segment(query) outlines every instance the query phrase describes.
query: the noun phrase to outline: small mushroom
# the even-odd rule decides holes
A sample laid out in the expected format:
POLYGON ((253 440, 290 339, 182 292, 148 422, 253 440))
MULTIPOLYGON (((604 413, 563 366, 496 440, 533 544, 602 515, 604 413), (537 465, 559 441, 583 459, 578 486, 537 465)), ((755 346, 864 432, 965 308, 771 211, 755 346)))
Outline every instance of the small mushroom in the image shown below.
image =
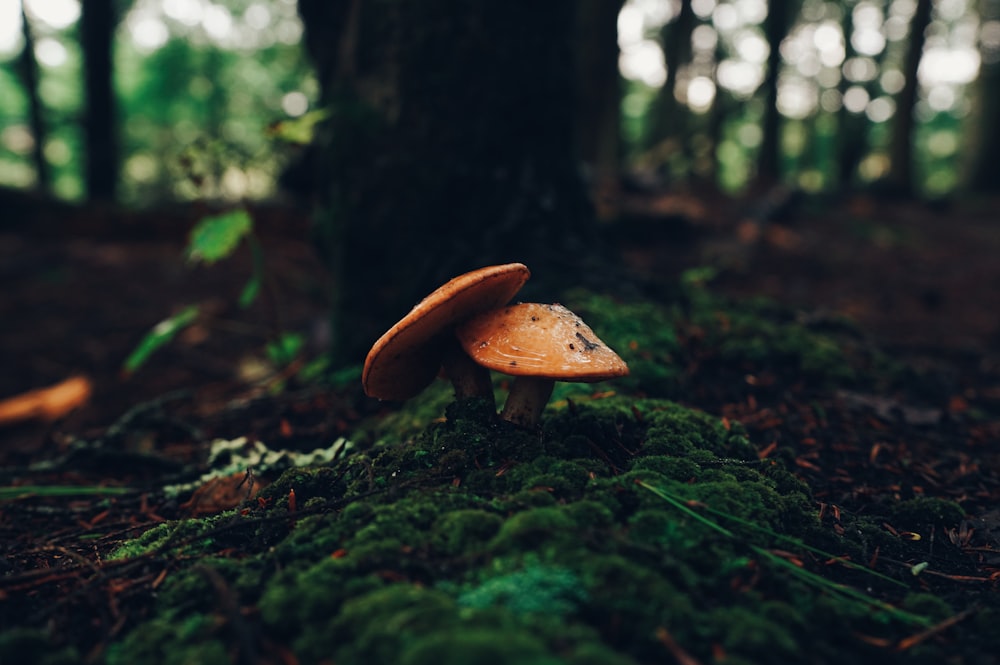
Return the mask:
POLYGON ((432 382, 442 368, 453 384, 457 398, 483 396, 492 399, 493 393, 488 370, 470 360, 455 340, 452 330, 456 324, 484 311, 502 306, 510 301, 531 274, 520 262, 486 267, 463 274, 447 282, 426 297, 376 341, 367 356, 362 375, 363 388, 367 395, 385 400, 405 400, 417 394, 432 382))
POLYGON ((490 369, 516 377, 501 415, 503 419, 525 427, 536 425, 556 381, 595 382, 629 374, 627 364, 597 336, 576 314, 559 304, 522 303, 482 313, 457 326, 455 333, 463 349, 474 361, 490 369))

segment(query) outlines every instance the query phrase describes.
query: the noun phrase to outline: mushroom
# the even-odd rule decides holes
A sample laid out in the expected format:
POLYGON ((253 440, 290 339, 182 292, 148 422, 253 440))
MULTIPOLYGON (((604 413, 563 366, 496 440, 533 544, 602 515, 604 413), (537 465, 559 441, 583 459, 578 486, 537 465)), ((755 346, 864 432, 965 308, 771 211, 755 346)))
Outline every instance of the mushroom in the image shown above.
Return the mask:
POLYGON ((523 303, 481 313, 456 327, 455 334, 464 350, 472 360, 488 368, 516 377, 501 415, 504 420, 527 428, 536 425, 556 381, 595 382, 629 374, 627 364, 597 336, 576 314, 560 304, 523 303))
POLYGON ((463 274, 447 282, 426 297, 376 341, 367 356, 362 375, 362 383, 366 395, 384 400, 403 400, 414 396, 430 384, 442 368, 453 384, 457 398, 483 396, 493 400, 492 385, 488 370, 470 360, 463 352, 454 337, 452 330, 456 324, 481 312, 503 306, 517 293, 531 274, 520 262, 486 267, 463 274))

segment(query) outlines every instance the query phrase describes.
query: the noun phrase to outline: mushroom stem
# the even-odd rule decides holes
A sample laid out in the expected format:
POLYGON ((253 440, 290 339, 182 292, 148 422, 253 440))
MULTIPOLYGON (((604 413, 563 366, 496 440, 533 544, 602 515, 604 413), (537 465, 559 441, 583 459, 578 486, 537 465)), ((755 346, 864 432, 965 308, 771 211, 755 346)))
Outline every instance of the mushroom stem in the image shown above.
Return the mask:
POLYGON ((446 375, 453 385, 456 399, 463 399, 473 397, 486 397, 493 403, 494 397, 492 381, 488 369, 475 363, 463 350, 456 340, 452 338, 446 344, 442 360, 442 364, 446 375))
POLYGON ((555 380, 543 377, 520 376, 515 379, 513 383, 501 414, 502 419, 522 427, 531 428, 537 425, 541 414, 552 393, 555 380))

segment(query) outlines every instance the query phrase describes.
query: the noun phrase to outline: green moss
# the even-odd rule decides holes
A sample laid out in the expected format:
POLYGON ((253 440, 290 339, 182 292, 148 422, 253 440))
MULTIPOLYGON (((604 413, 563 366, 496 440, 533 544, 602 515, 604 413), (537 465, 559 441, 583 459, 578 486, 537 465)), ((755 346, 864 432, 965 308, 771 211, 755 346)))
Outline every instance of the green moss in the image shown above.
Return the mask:
MULTIPOLYGON (((684 379, 675 361, 690 350, 678 344, 677 325, 704 328, 700 360, 724 359, 740 372, 763 367, 846 381, 839 364, 851 359, 780 313, 752 303, 718 329, 720 301, 699 295, 678 309, 624 304, 601 298, 582 299, 580 310, 595 330, 633 364, 633 378, 616 384, 613 397, 592 386, 561 388, 538 430, 528 431, 497 422, 487 400, 448 403, 446 385, 377 423, 369 423, 353 454, 324 468, 290 470, 260 494, 263 501, 244 514, 161 526, 120 549, 122 557, 180 544, 221 577, 242 607, 254 607, 262 640, 289 646, 299 662, 372 663, 659 663, 667 653, 657 633, 664 629, 697 661, 712 662, 715 645, 734 663, 856 660, 872 652, 852 634, 906 636, 915 630, 900 618, 810 586, 761 555, 761 551, 796 548, 767 531, 819 543, 862 562, 876 550, 890 558, 904 544, 876 523, 845 515, 846 538, 820 528, 808 488, 778 461, 761 461, 742 426, 666 400, 628 395, 630 391, 672 395, 684 379), (638 483, 655 486, 677 498, 684 511, 638 483), (301 509, 289 515, 288 495, 294 489, 301 509)), ((113 652, 117 662, 151 663, 181 633, 190 639, 176 657, 213 662, 220 634, 209 630, 209 618, 218 621, 216 594, 204 575, 180 562, 160 590, 161 607, 113 652)), ((955 504, 908 502, 890 509, 899 529, 909 518, 947 524, 961 516, 955 504)), ((916 611, 937 617, 943 610, 931 597, 906 600, 916 611)), ((874 586, 891 602, 902 602, 907 588, 874 586)), ((805 565, 820 575, 826 570, 808 556, 805 565)), ((902 576, 915 590, 921 581, 902 576)))
POLYGON ((479 509, 466 509, 445 513, 438 518, 432 530, 431 544, 435 550, 445 556, 454 557, 484 549, 487 543, 501 528, 503 520, 499 515, 479 509))
POLYGON ((531 508, 515 514, 507 519, 490 545, 491 550, 498 553, 527 550, 537 550, 543 547, 556 548, 566 541, 573 541, 577 526, 571 516, 558 507, 531 508))
POLYGON ((434 633, 443 626, 454 625, 458 617, 458 608, 450 596, 439 591, 407 584, 394 584, 348 600, 342 610, 329 623, 328 632, 334 663, 394 663, 423 636, 434 633))
POLYGON ((560 665, 563 661, 549 653, 541 641, 531 635, 486 629, 476 629, 469 631, 443 630, 421 638, 403 656, 399 661, 402 665, 466 665, 472 663, 487 665, 560 665))
POLYGON ((522 569, 491 577, 479 585, 461 592, 456 600, 461 607, 480 608, 501 606, 516 614, 531 613, 541 613, 549 615, 565 615, 577 610, 586 597, 578 577, 567 568, 532 562, 522 569))
POLYGON ((164 615, 145 623, 141 631, 134 631, 124 640, 109 647, 106 657, 107 665, 132 665, 136 663, 161 663, 165 665, 186 665, 192 663, 208 665, 227 665, 232 662, 227 646, 220 638, 218 628, 220 623, 214 617, 201 614, 178 616, 171 611, 164 615))
POLYGON ((901 605, 904 609, 929 618, 934 621, 939 622, 944 620, 954 615, 953 609, 942 599, 937 596, 927 593, 911 593, 904 598, 901 605))
MULTIPOLYGON (((630 366, 630 375, 613 383, 615 389, 663 397, 675 397, 682 394, 685 380, 684 370, 691 351, 680 342, 686 334, 697 340, 697 357, 700 362, 717 363, 743 373, 769 372, 786 375, 795 382, 807 377, 813 385, 849 385, 855 383, 872 368, 885 369, 887 358, 858 343, 860 335, 850 322, 842 319, 822 320, 815 325, 803 324, 797 312, 762 298, 731 301, 711 293, 700 280, 685 285, 675 305, 663 306, 644 301, 618 301, 608 297, 577 291, 566 294, 565 300, 630 366)), ((555 394, 556 399, 586 393, 587 389, 575 385, 555 394)))
POLYGON ((221 521, 234 518, 234 513, 228 512, 211 518, 182 520, 160 524, 152 528, 133 540, 128 541, 109 555, 108 559, 122 559, 140 556, 168 547, 172 549, 183 548, 186 553, 191 554, 199 553, 210 549, 212 545, 210 533, 221 521))
POLYGON ((806 629, 800 617, 786 604, 770 602, 763 602, 757 607, 752 608, 745 606, 718 608, 710 614, 710 623, 717 632, 715 636, 727 653, 747 658, 751 662, 787 663, 804 661, 802 651, 809 648, 795 637, 806 629))
POLYGON ((601 338, 625 360, 630 369, 630 376, 614 381, 615 389, 665 396, 675 394, 682 374, 681 352, 677 331, 678 316, 676 310, 655 305, 649 302, 621 302, 605 296, 576 291, 566 295, 567 306, 578 314, 599 334, 601 338))
POLYGON ((892 506, 889 519, 897 529, 905 529, 919 531, 932 526, 941 526, 954 527, 964 518, 965 512, 959 505, 951 501, 928 497, 917 497, 909 500, 902 501, 892 506))
POLYGON ((75 665, 84 661, 72 647, 61 647, 57 645, 51 636, 42 631, 23 628, 17 628, 0 633, 0 663, 19 663, 35 665, 75 665))
POLYGON ((661 476, 678 481, 694 481, 700 476, 702 469, 695 461, 686 458, 663 455, 648 455, 637 459, 632 465, 632 471, 641 471, 646 470, 654 472, 661 476))

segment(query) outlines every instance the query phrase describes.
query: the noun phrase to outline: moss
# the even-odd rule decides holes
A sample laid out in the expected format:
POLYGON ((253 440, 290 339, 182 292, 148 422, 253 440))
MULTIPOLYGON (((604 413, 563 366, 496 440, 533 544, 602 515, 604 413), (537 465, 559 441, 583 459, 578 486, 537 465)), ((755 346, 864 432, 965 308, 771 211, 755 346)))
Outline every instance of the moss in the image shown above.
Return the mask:
POLYGON ((328 624, 328 638, 333 649, 333 661, 340 663, 387 663, 397 661, 420 637, 436 632, 440 627, 455 623, 458 617, 458 609, 453 599, 440 591, 407 584, 394 584, 348 600, 341 611, 328 624))
POLYGON ((631 467, 633 471, 641 471, 645 470, 652 471, 663 477, 679 481, 694 481, 701 475, 701 468, 697 463, 690 459, 665 455, 647 455, 636 460, 631 467))
POLYGON ((509 572, 488 579, 482 583, 459 593, 457 601, 461 607, 482 608, 493 606, 501 606, 516 614, 531 613, 540 613, 559 616, 568 614, 577 610, 586 597, 578 577, 570 570, 564 567, 531 562, 522 569, 509 572))
POLYGON ((964 518, 965 512, 959 505, 951 501, 929 497, 919 497, 902 501, 892 506, 889 519, 897 529, 922 530, 932 526, 943 526, 954 527, 964 518))
POLYGON ((954 610, 943 600, 937 596, 927 593, 910 593, 903 600, 901 604, 902 608, 919 615, 927 617, 936 622, 940 622, 954 615, 954 610))
POLYGON ((402 665, 465 665, 472 663, 487 665, 560 665, 563 661, 549 653, 541 641, 530 635, 485 629, 477 629, 470 631, 439 631, 420 639, 403 656, 399 661, 402 665))
POLYGON ((711 613, 709 622, 718 633, 716 637, 725 651, 757 663, 783 663, 804 661, 802 651, 808 647, 796 639, 796 635, 806 629, 801 620, 787 605, 771 602, 763 602, 759 607, 751 608, 745 606, 718 608, 711 613))
POLYGON ((431 546, 443 556, 454 557, 483 549, 501 528, 503 520, 499 515, 479 509, 465 509, 446 513, 437 519, 432 529, 431 546))
POLYGON ((677 329, 678 319, 676 310, 666 308, 647 302, 628 302, 618 301, 606 296, 576 291, 566 295, 569 308, 581 315, 603 340, 625 360, 631 370, 629 376, 616 381, 614 385, 620 390, 667 396, 675 394, 682 374, 678 360, 682 356, 677 329))
POLYGON ((603 644, 590 642, 582 645, 570 653, 564 655, 563 662, 569 665, 635 665, 635 661, 615 651, 603 644))
POLYGON ((210 665, 227 665, 233 661, 227 647, 220 637, 218 619, 198 613, 180 617, 171 611, 164 615, 145 623, 142 630, 133 632, 121 642, 113 644, 109 647, 106 657, 107 665, 131 665, 137 663, 161 663, 165 665, 185 665, 191 663, 210 665))
MULTIPOLYGON (((762 565, 751 546, 784 548, 759 528, 795 537, 815 536, 817 518, 805 486, 778 463, 759 461, 742 428, 665 400, 614 397, 580 399, 552 411, 541 430, 529 432, 495 424, 480 404, 468 402, 448 407, 448 420, 432 423, 415 435, 383 442, 328 467, 287 473, 264 494, 266 506, 219 521, 200 520, 181 528, 214 557, 202 561, 216 570, 244 606, 257 606, 261 639, 289 645, 300 662, 480 662, 658 662, 665 652, 656 631, 664 627, 695 658, 708 663, 716 643, 736 662, 804 661, 809 658, 814 625, 850 632, 866 626, 870 612, 821 595, 775 566, 762 565), (637 482, 658 487, 725 530, 713 529, 637 482), (318 513, 288 516, 287 493, 293 487, 318 513), (207 537, 212 525, 236 525, 235 535, 207 537), (240 558, 223 554, 239 544, 240 558)), ((152 653, 184 630, 209 659, 219 634, 207 629, 216 598, 201 575, 182 566, 164 582, 157 616, 137 629, 152 653), (187 626, 179 617, 186 612, 202 619, 187 626)), ((876 524, 858 520, 855 541, 831 541, 837 551, 865 561, 890 534, 876 524)), ((171 525, 155 529, 132 545, 138 551, 190 541, 173 540, 171 525)), ((119 651, 144 663, 139 637, 129 637, 119 651)))
POLYGON ((127 541, 109 555, 108 559, 121 559, 137 557, 169 547, 173 551, 182 546, 184 552, 191 555, 209 551, 213 545, 211 533, 220 523, 239 518, 232 510, 209 518, 201 519, 191 519, 162 523, 152 528, 133 540, 127 541))
POLYGON ((19 663, 35 665, 75 665, 84 661, 72 647, 61 647, 57 645, 51 636, 42 631, 24 628, 16 628, 0 633, 0 663, 19 663))
POLYGON ((542 547, 558 547, 563 541, 573 541, 577 526, 572 517, 558 507, 554 506, 528 509, 513 515, 507 519, 490 545, 491 550, 497 553, 502 553, 510 551, 536 550, 542 547))

